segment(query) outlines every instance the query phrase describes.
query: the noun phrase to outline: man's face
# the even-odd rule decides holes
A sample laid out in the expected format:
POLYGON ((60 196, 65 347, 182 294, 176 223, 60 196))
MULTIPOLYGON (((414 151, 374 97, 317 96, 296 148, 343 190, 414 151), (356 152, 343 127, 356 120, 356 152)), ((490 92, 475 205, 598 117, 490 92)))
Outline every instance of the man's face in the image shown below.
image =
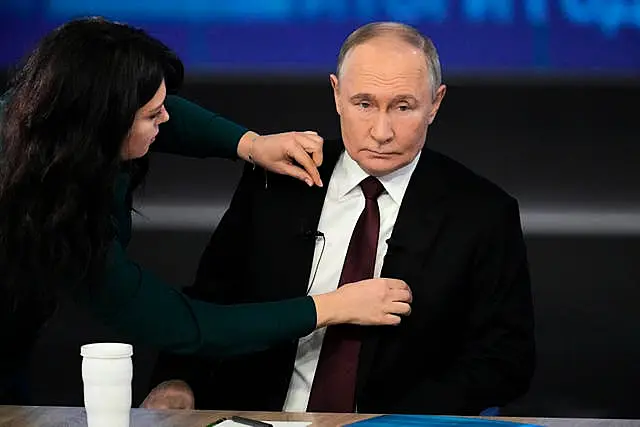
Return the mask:
POLYGON ((434 100, 426 60, 422 51, 397 38, 388 36, 373 39, 352 49, 347 55, 342 66, 340 79, 334 75, 330 77, 333 88, 337 112, 340 117, 342 136, 347 152, 368 174, 375 176, 385 175, 410 163, 422 148, 425 142, 428 127, 434 119, 446 89, 444 85, 439 87, 434 100))

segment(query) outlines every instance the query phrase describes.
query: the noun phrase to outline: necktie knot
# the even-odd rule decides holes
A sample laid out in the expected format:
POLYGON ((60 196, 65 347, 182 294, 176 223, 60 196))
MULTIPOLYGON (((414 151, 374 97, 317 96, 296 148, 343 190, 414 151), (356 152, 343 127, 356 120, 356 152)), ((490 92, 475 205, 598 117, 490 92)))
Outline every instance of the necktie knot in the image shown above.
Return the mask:
POLYGON ((366 199, 375 200, 381 195, 384 190, 384 187, 380 181, 375 177, 369 176, 359 183, 360 186, 366 199))

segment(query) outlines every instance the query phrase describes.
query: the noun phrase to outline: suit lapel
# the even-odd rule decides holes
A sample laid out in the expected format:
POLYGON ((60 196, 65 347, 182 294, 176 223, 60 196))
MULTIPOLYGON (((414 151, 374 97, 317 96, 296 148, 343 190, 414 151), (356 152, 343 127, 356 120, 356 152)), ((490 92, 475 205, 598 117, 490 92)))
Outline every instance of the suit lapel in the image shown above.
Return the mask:
MULTIPOLYGON (((449 187, 437 153, 425 148, 407 187, 391 237, 387 240, 388 246, 382 269, 381 276, 387 278, 404 279, 410 286, 414 277, 419 277, 430 252, 437 240, 441 226, 446 216, 445 201, 449 187)), ((358 374, 357 397, 361 393, 369 376, 380 337, 388 328, 365 328, 365 337, 362 344, 358 374)))
POLYGON ((415 275, 419 274, 431 248, 436 241, 441 224, 446 212, 444 201, 449 186, 440 164, 437 160, 437 154, 430 150, 425 149, 410 181, 397 217, 391 237, 387 241, 388 247, 382 270, 382 277, 388 277, 402 279, 409 282, 415 275))
POLYGON ((291 240, 292 245, 290 249, 291 262, 287 265, 290 270, 290 277, 288 295, 300 296, 306 294, 310 272, 311 272, 315 248, 317 239, 314 234, 317 230, 328 186, 333 170, 342 150, 342 145, 335 142, 326 142, 324 146, 324 160, 319 170, 324 186, 320 188, 315 186, 311 188, 287 178, 288 183, 302 189, 291 193, 296 197, 289 197, 290 205, 280 213, 289 217, 291 222, 289 228, 292 235, 291 240))
POLYGON ((324 148, 324 160, 322 165, 318 168, 323 182, 324 186, 320 188, 315 186, 311 188, 305 188, 298 200, 293 200, 293 202, 300 205, 300 213, 299 218, 305 233, 318 231, 317 230, 329 182, 335 166, 338 160, 342 150, 342 145, 335 142, 326 142, 324 148))

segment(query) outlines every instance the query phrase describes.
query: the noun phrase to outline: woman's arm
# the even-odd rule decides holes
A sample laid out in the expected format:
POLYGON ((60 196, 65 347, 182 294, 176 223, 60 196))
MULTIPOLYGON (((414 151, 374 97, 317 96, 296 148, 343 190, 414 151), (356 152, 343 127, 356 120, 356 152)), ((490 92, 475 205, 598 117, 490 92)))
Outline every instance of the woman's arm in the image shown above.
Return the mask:
POLYGON ((307 335, 317 328, 340 323, 349 323, 365 325, 388 325, 400 323, 399 315, 407 315, 410 311, 411 294, 406 284, 402 281, 391 279, 376 279, 344 285, 334 292, 273 302, 227 305, 221 305, 192 300, 128 259, 120 243, 115 239, 108 255, 104 282, 82 291, 80 296, 107 325, 137 341, 158 347, 163 350, 178 353, 197 353, 225 357, 262 350, 276 344, 297 339, 307 335))
POLYGON ((272 172, 292 176, 305 182, 310 186, 314 184, 323 186, 317 168, 322 162, 322 149, 323 139, 314 132, 290 132, 268 135, 260 135, 217 114, 175 95, 168 95, 164 103, 170 117, 168 121, 160 126, 160 132, 151 146, 151 150, 193 157, 215 157, 233 159, 239 158, 259 165, 272 172))
POLYGON ((169 121, 160 126, 160 131, 151 147, 155 151, 164 152, 186 156, 203 158, 208 157, 216 157, 234 159, 238 158, 238 143, 249 130, 215 113, 203 108, 196 104, 174 95, 168 95, 165 101, 165 106, 170 117, 169 121))
POLYGON ((203 353, 223 357, 235 354, 260 350, 278 342, 296 339, 306 335, 315 329, 317 322, 314 300, 309 296, 277 302, 257 304, 221 305, 207 303, 191 299, 128 259, 120 243, 116 239, 111 246, 106 267, 106 276, 103 283, 95 286, 86 295, 90 306, 97 315, 110 326, 135 340, 159 347, 165 350, 180 353, 203 353))

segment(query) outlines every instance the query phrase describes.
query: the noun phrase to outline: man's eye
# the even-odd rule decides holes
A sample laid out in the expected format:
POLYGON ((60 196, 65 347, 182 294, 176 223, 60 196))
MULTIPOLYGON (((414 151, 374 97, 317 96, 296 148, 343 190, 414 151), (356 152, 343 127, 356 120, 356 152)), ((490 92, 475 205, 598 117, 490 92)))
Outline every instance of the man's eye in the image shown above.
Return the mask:
POLYGON ((370 103, 365 101, 363 101, 358 104, 360 107, 361 108, 366 109, 370 107, 370 103))
POLYGON ((399 105, 398 108, 401 111, 409 111, 411 109, 409 105, 399 105))

